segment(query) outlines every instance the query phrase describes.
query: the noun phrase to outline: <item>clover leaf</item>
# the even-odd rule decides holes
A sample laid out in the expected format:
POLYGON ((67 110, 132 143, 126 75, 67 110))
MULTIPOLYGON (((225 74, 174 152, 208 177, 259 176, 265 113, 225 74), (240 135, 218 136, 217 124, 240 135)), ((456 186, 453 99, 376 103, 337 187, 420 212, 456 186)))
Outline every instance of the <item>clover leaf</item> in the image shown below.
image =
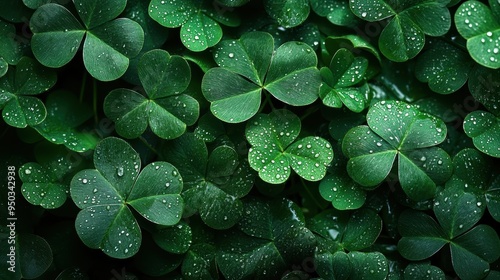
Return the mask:
POLYGON ((116 89, 111 91, 104 101, 104 113, 116 123, 116 131, 125 138, 137 138, 149 127, 158 136, 164 139, 172 139, 181 136, 185 131, 187 126, 195 123, 199 115, 199 105, 196 99, 183 93, 188 87, 191 77, 190 66, 181 56, 171 56, 168 52, 161 50, 153 50, 143 55, 140 61, 138 71, 140 80, 144 88, 146 96, 130 89, 116 89))
POLYGON ((422 49, 425 43, 425 35, 434 36, 441 36, 449 31, 451 24, 451 16, 447 6, 449 0, 410 1, 402 2, 383 0, 384 1, 372 0, 368 1, 356 0, 350 0, 350 7, 353 13, 361 19, 373 22, 391 18, 389 22, 382 31, 379 38, 379 46, 380 50, 388 59, 399 62, 406 61, 416 56, 422 49))
POLYGON ((95 249, 99 248, 106 254, 115 258, 127 258, 137 253, 141 242, 141 230, 129 206, 135 209, 141 216, 154 223, 164 225, 173 225, 179 222, 183 207, 183 200, 179 194, 182 189, 183 183, 178 171, 174 166, 165 162, 154 162, 148 165, 139 174, 141 162, 138 153, 126 142, 118 138, 110 137, 99 142, 94 152, 94 164, 97 169, 88 169, 78 172, 73 178, 70 185, 71 196, 76 205, 82 210, 78 213, 75 224, 78 235, 87 246, 95 249))
POLYGON ((460 89, 467 81, 470 70, 473 64, 467 53, 452 45, 438 40, 431 48, 419 56, 417 60, 415 72, 417 79, 422 82, 427 82, 433 91, 442 94, 450 94, 460 89))
POLYGON ((379 236, 382 229, 382 220, 373 210, 366 208, 362 208, 353 212, 343 211, 332 209, 324 211, 312 218, 309 228, 320 236, 326 239, 338 243, 339 249, 344 249, 350 251, 355 251, 367 248, 373 244, 379 236))
POLYGON ((294 27, 299 25, 303 23, 307 18, 310 11, 309 0, 296 0, 282 1, 264 0, 264 6, 269 16, 277 21, 281 25, 286 28, 294 27))
POLYGON ((0 21, 0 78, 6 74, 8 70, 8 65, 13 65, 17 64, 22 57, 22 46, 14 40, 14 35, 16 31, 14 26, 1 20, 0 21))
POLYGON ((500 176, 492 175, 491 162, 481 153, 474 149, 466 148, 456 154, 453 160, 454 170, 454 174, 446 184, 446 188, 452 189, 457 192, 464 191, 475 195, 477 208, 473 208, 470 214, 474 213, 478 215, 484 213, 484 206, 487 207, 491 215, 495 220, 500 221, 500 176))
POLYGON ((342 210, 358 209, 358 208, 362 207, 365 202, 366 198, 366 192, 355 182, 346 174, 339 173, 341 174, 336 174, 328 175, 323 179, 321 181, 319 187, 319 191, 324 200, 330 201, 335 209, 342 210))
POLYGON ((345 26, 352 26, 357 23, 358 19, 352 12, 349 7, 349 3, 345 1, 339 0, 329 1, 331 0, 311 0, 310 3, 313 11, 320 16, 325 17, 332 23, 336 25, 345 26))
POLYGON ((190 0, 181 1, 169 0, 151 0, 149 7, 149 13, 150 17, 165 27, 172 28, 181 27, 180 32, 181 41, 185 47, 192 51, 199 52, 215 45, 222 39, 222 30, 219 23, 234 27, 239 25, 239 19, 233 16, 226 9, 221 12, 217 11, 217 6, 210 1, 202 0, 204 1, 190 0))
POLYGON ((125 8, 127 0, 100 1, 96 0, 74 0, 75 7, 83 25, 78 20, 68 9, 60 5, 51 3, 40 6, 30 19, 30 27, 33 34, 31 44, 33 53, 38 60, 47 67, 58 68, 67 64, 74 58, 83 40, 83 60, 86 70, 95 78, 102 81, 116 80, 124 74, 129 65, 129 59, 139 54, 144 42, 144 32, 139 24, 127 18, 116 18, 125 8))
POLYGON ((256 199, 249 199, 245 202, 243 219, 238 223, 238 229, 221 234, 217 241, 218 249, 216 260, 220 270, 226 279, 274 279, 283 272, 288 264, 299 263, 314 252, 316 243, 313 233, 305 227, 304 217, 299 207, 291 201, 286 199, 279 199, 271 201, 263 201, 256 199))
POLYGON ((243 197, 248 194, 253 184, 253 174, 245 161, 240 161, 237 153, 232 147, 225 145, 217 146, 210 154, 204 141, 191 133, 187 133, 165 145, 161 152, 162 158, 176 165, 183 176, 185 187, 182 195, 186 203, 185 215, 189 216, 199 212, 204 223, 215 229, 227 229, 236 224, 241 217, 243 209, 243 205, 239 198, 243 197))
POLYGON ((425 279, 434 280, 445 279, 445 275, 443 271, 439 268, 435 266, 425 263, 411 263, 404 269, 404 279, 412 280, 416 280, 425 279))
POLYGON ((57 77, 53 71, 48 70, 29 57, 23 57, 18 63, 15 68, 10 68, 8 72, 4 77, 0 78, 0 109, 3 109, 2 114, 3 118, 7 124, 14 127, 23 128, 36 125, 42 122, 45 118, 47 114, 46 108, 41 100, 32 96, 40 94, 46 91, 56 83, 57 77))
POLYGON ((354 280, 363 279, 382 280, 387 279, 389 272, 389 262, 383 254, 379 252, 357 252, 357 251, 346 253, 342 251, 337 251, 332 253, 322 248, 316 252, 317 266, 317 273, 325 279, 343 279, 354 280), (335 278, 331 278, 333 274, 335 278))
POLYGON ((358 183, 363 186, 372 187, 381 183, 389 174, 397 157, 398 157, 398 166, 399 180, 404 191, 411 198, 418 201, 432 198, 436 190, 436 184, 444 183, 451 175, 452 169, 450 156, 439 147, 433 147, 445 140, 447 129, 443 121, 426 113, 421 112, 413 106, 399 101, 381 101, 372 106, 368 112, 367 117, 368 126, 358 126, 350 130, 343 139, 342 150, 349 159, 347 169, 350 176, 358 183))
POLYGON ((62 144, 71 150, 78 152, 82 152, 94 149, 99 139, 90 129, 78 128, 92 116, 92 111, 89 107, 77 100, 76 96, 66 91, 55 91, 48 96, 45 104, 47 111, 47 117, 39 124, 32 127, 48 141, 55 144, 62 144))
POLYGON ((305 179, 311 181, 316 181, 320 180, 325 176, 326 168, 333 159, 333 151, 329 142, 323 138, 310 136, 295 141, 299 134, 301 129, 301 121, 296 115, 287 110, 276 110, 268 115, 260 114, 255 117, 247 123, 245 134, 248 141, 252 147, 249 149, 248 158, 251 167, 255 170, 259 172, 259 177, 266 182, 273 184, 279 184, 285 182, 289 177, 292 169, 300 176, 305 179))
POLYGON ((65 203, 69 189, 70 180, 77 171, 81 170, 84 165, 84 161, 70 161, 75 155, 70 152, 65 148, 61 146, 55 146, 48 144, 38 146, 38 150, 42 150, 37 158, 38 162, 30 162, 23 165, 19 168, 19 176, 23 183, 21 190, 23 195, 28 202, 34 205, 39 205, 46 209, 53 209, 61 207, 65 203))
POLYGON ((262 32, 250 32, 245 34, 238 40, 225 40, 218 44, 214 51, 214 59, 220 67, 212 68, 205 73, 202 82, 202 91, 206 99, 211 102, 211 111, 217 118, 230 123, 238 123, 249 119, 256 114, 260 107, 262 89, 266 89, 274 97, 287 104, 294 106, 304 106, 312 103, 317 99, 321 80, 318 69, 316 68, 317 58, 315 53, 309 45, 299 42, 288 42, 282 45, 274 52, 274 40, 270 34, 262 32))
POLYGON ((492 114, 492 113, 480 110, 477 110, 467 115, 463 123, 463 127, 466 134, 473 139, 474 146, 479 150, 484 153, 494 157, 500 157, 500 148, 497 141, 500 139, 500 118, 492 114))
MULTIPOLYGON (((461 279, 482 279, 486 276, 490 269, 490 264, 500 257, 500 240, 495 230, 487 225, 481 224, 468 231, 466 230, 472 226, 471 223, 462 226, 454 224, 442 225, 442 227, 430 216, 422 212, 418 212, 414 210, 407 210, 400 214, 399 223, 399 230, 402 237, 398 243, 398 250, 404 258, 415 261, 427 259, 436 253, 447 244, 450 244, 452 264, 455 271, 461 279), (461 232, 453 232, 457 225, 461 232), (466 232, 455 237, 455 233, 459 234, 465 231, 466 232)), ((446 220, 445 215, 451 216, 450 220, 467 221, 459 216, 477 205, 469 202, 466 192, 461 195, 457 193, 456 200, 459 204, 447 204, 442 208, 434 208, 434 213, 443 212, 442 217, 446 220), (450 206, 460 211, 451 211, 450 206), (459 210, 460 207, 466 207, 467 210, 459 210), (452 212, 445 214, 447 208, 452 212)))
POLYGON ((329 67, 322 67, 320 71, 323 82, 320 89, 320 97, 325 105, 331 107, 340 108, 343 104, 351 110, 355 112, 360 112, 364 110, 366 106, 366 99, 369 89, 366 84, 354 87, 364 81, 364 75, 368 67, 368 60, 363 57, 354 57, 352 53, 346 49, 340 49, 335 53, 330 62, 329 67))
POLYGON ((489 0, 490 7, 479 1, 466 1, 459 6, 455 15, 455 23, 458 31, 467 41, 467 49, 472 58, 479 64, 489 68, 496 69, 500 68, 500 22, 499 15, 500 3, 497 1, 489 0))

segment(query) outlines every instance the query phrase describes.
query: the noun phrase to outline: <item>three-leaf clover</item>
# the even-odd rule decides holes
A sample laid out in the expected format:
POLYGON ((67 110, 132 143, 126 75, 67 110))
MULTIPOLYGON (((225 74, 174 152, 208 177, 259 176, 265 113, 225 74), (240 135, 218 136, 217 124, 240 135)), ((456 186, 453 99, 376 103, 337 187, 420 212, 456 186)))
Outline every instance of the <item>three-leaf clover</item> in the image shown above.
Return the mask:
POLYGON ((455 15, 455 23, 458 31, 467 41, 467 49, 472 58, 478 63, 486 67, 496 69, 500 68, 500 2, 493 0, 489 0, 490 7, 479 1, 466 1, 459 7, 455 15))
POLYGON ((325 139, 315 136, 309 136, 295 141, 299 134, 301 129, 301 121, 296 115, 287 110, 276 110, 267 115, 263 114, 259 114, 247 123, 245 134, 247 139, 251 146, 248 155, 248 159, 251 167, 258 172, 261 179, 269 183, 278 184, 285 182, 289 177, 292 169, 300 176, 305 179, 311 181, 320 181, 325 175, 327 167, 333 159, 333 150, 331 144, 325 139))
POLYGON ((316 67, 317 63, 317 56, 311 47, 304 43, 298 42, 287 42, 274 51, 274 40, 270 34, 262 32, 250 32, 245 34, 238 40, 225 40, 218 44, 214 51, 214 58, 219 66, 208 70, 202 80, 202 91, 206 99, 211 102, 211 111, 217 118, 230 123, 238 123, 249 119, 258 112, 261 102, 261 93, 264 88, 276 98, 287 104, 295 106, 304 106, 312 103, 317 99, 321 82, 319 71, 316 67))
POLYGON ((399 62, 406 61, 416 56, 422 49, 425 43, 425 35, 434 36, 440 36, 445 34, 449 29, 451 25, 451 16, 447 6, 450 0, 428 0, 406 1, 401 2, 390 0, 350 0, 350 7, 353 13, 361 19, 373 22, 391 18, 388 24, 382 31, 379 38, 379 46, 380 50, 385 56, 391 60, 399 62))
POLYGON ((340 49, 333 56, 328 67, 322 67, 320 70, 323 82, 320 89, 320 97, 325 105, 331 107, 340 108, 343 104, 351 110, 355 112, 360 112, 366 108, 366 96, 369 90, 366 84, 356 87, 355 86, 361 83, 364 79, 364 75, 368 67, 368 60, 363 57, 355 57, 351 52, 346 49, 340 49))
POLYGON ((47 114, 46 108, 41 100, 32 96, 40 94, 48 90, 56 83, 57 77, 53 71, 48 70, 32 59, 28 57, 23 57, 15 67, 10 68, 7 74, 0 79, 0 109, 2 109, 2 115, 5 122, 11 126, 22 128, 39 124, 44 120, 47 114))
POLYGON ((185 215, 189 216, 199 212, 201 218, 205 224, 216 229, 228 229, 237 223, 241 217, 243 210, 243 205, 239 198, 243 197, 248 194, 252 187, 254 175, 245 161, 240 161, 235 149, 227 145, 220 145, 213 149, 210 154, 204 141, 191 133, 187 133, 166 144, 161 151, 162 157, 169 162, 174 163, 183 175, 185 189, 182 194, 186 204, 185 215))
POLYGON ((62 67, 73 59, 83 40, 83 60, 86 70, 95 78, 102 81, 108 81, 117 79, 123 75, 129 66, 129 59, 138 55, 142 48, 144 40, 144 32, 139 24, 130 19, 116 17, 122 13, 128 1, 124 0, 100 1, 96 0, 75 0, 74 3, 78 14, 83 24, 83 26, 72 13, 63 6, 51 3, 40 6, 30 19, 30 27, 33 34, 31 41, 32 50, 34 55, 43 65, 54 68, 62 67))
POLYGON ((451 175, 452 169, 450 156, 439 147, 433 147, 446 140, 447 128, 443 121, 426 113, 421 112, 413 106, 399 101, 381 101, 372 106, 367 115, 368 126, 363 125, 353 128, 345 135, 342 145, 343 152, 349 158, 347 169, 350 176, 357 182, 363 186, 370 187, 380 184, 389 174, 397 157, 397 164, 400 184, 407 195, 414 200, 422 200, 432 198, 436 190, 436 184, 444 183, 451 175))
POLYGON ((111 91, 104 101, 104 113, 116 123, 116 131, 125 138, 137 138, 147 129, 148 125, 155 134, 164 139, 172 139, 181 136, 185 131, 187 126, 195 123, 199 115, 199 105, 196 99, 184 93, 188 86, 191 78, 191 73, 189 65, 182 57, 174 56, 163 50, 153 50, 143 55, 140 61, 138 69, 139 78, 144 88, 146 96, 130 89, 116 89, 111 91))
POLYGON ((413 210, 407 210, 400 215, 398 228, 402 236, 398 244, 398 250, 404 258, 414 261, 419 261, 431 257, 447 244, 450 244, 451 257, 454 270, 461 279, 482 280, 488 273, 490 269, 489 264, 500 258, 500 240, 497 233, 492 227, 482 224, 471 228, 480 218, 479 212, 475 196, 469 193, 446 190, 436 198, 434 209, 439 224, 430 216, 424 213, 413 210))
POLYGON ((88 247, 101 250, 108 255, 115 258, 127 258, 133 256, 139 249, 141 241, 141 230, 130 208, 134 208, 139 214, 151 222, 163 225, 174 225, 180 221, 183 209, 183 200, 180 194, 183 186, 183 182, 177 169, 167 162, 155 162, 148 164, 140 173, 141 160, 138 153, 126 142, 118 138, 110 137, 99 142, 94 152, 94 164, 97 169, 88 169, 78 172, 73 178, 70 185, 70 191, 73 201, 81 210, 78 214, 75 221, 77 233, 81 239, 88 247))
POLYGON ((219 249, 217 253, 216 261, 222 274, 228 279, 274 279, 282 273, 288 263, 302 262, 306 257, 312 255, 315 249, 316 241, 314 235, 305 225, 305 219, 299 207, 291 201, 286 199, 279 199, 271 201, 264 201, 252 198, 245 201, 245 206, 243 218, 238 224, 238 230, 224 232, 217 241, 219 249))
POLYGON ((185 0, 181 1, 173 0, 151 0, 149 7, 149 13, 150 17, 165 27, 172 28, 181 27, 180 32, 181 40, 185 47, 192 51, 202 51, 217 44, 222 39, 222 29, 218 23, 234 27, 240 25, 240 20, 232 15, 228 9, 220 9, 215 2, 204 0, 185 0))

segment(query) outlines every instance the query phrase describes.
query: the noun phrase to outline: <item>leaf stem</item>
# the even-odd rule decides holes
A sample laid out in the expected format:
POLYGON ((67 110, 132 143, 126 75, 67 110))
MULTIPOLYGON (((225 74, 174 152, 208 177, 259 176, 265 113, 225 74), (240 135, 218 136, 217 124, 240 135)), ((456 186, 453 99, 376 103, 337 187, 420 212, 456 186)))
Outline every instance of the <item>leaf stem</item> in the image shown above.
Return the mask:
POLYGON ((145 144, 147 148, 151 150, 154 154, 158 155, 158 151, 150 144, 149 143, 143 136, 139 136, 139 139, 145 144))
POLYGON ((98 122, 97 103, 97 84, 96 79, 92 79, 93 81, 93 104, 94 120, 97 125, 98 122))
POLYGON ((83 101, 83 99, 85 91, 87 79, 88 74, 86 70, 85 70, 82 78, 82 82, 80 90, 80 93, 79 100, 81 104, 83 101))
POLYGON ((309 107, 305 112, 300 118, 301 122, 302 121, 309 116, 313 114, 319 110, 320 106, 321 105, 317 104, 312 107, 309 107))
POLYGON ((309 197, 314 203, 317 207, 323 210, 324 210, 324 206, 323 208, 320 203, 311 192, 307 186, 306 185, 303 178, 300 178, 301 184, 304 189, 309 196, 309 197))

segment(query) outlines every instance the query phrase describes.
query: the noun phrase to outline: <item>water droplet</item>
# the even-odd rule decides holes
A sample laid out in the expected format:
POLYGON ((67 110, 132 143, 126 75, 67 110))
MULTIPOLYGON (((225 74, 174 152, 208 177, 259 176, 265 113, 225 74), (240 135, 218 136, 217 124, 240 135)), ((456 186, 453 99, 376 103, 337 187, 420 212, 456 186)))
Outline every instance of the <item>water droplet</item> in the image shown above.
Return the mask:
POLYGON ((83 179, 82 182, 83 184, 87 184, 88 182, 88 180, 87 179, 83 179))
POLYGON ((124 175, 124 171, 123 167, 119 167, 118 169, 117 167, 117 174, 120 178, 121 177, 124 175))
POLYGON ((30 175, 31 174, 31 170, 30 169, 26 169, 25 172, 26 175, 30 175))
POLYGON ((230 53, 227 55, 231 58, 235 57, 234 56, 234 53, 230 53))

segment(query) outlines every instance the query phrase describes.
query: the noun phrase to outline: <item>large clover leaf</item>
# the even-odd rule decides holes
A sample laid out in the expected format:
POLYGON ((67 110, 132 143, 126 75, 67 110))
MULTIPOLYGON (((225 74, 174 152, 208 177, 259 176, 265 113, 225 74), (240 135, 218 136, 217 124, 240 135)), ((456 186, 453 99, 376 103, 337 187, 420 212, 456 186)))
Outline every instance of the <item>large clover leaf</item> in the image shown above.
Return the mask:
POLYGON ((32 127, 47 140, 55 144, 62 144, 71 150, 78 152, 82 152, 94 149, 99 140, 98 136, 90 130, 80 129, 80 126, 92 116, 92 111, 89 106, 80 102, 75 95, 70 92, 64 91, 55 91, 48 96, 45 104, 47 111, 47 115, 43 122, 32 127))
POLYGON ((467 81, 473 62, 467 54, 467 53, 456 47, 450 44, 445 43, 441 41, 438 41, 433 44, 431 48, 419 56, 415 68, 415 73, 418 80, 428 83, 430 88, 435 92, 442 94, 450 94, 460 89, 467 81))
POLYGON ((305 258, 313 254, 316 243, 313 233, 305 227, 304 217, 299 207, 291 201, 284 199, 280 199, 268 202, 255 199, 248 199, 245 203, 245 211, 242 219, 238 224, 238 230, 223 233, 218 240, 217 263, 223 275, 228 279, 276 279, 285 269, 288 264, 294 264, 302 262, 305 258))
POLYGON ((311 181, 317 181, 322 179, 325 175, 327 167, 333 159, 333 151, 329 142, 323 138, 311 136, 300 139, 295 141, 299 134, 301 129, 301 121, 296 115, 289 111, 285 110, 276 110, 268 115, 260 114, 247 123, 245 134, 248 141, 252 146, 249 150, 248 159, 251 167, 258 172, 261 179, 269 183, 278 184, 285 182, 289 177, 292 169, 300 176, 305 179, 311 181))
POLYGON ((458 31, 467 41, 467 48, 472 58, 478 63, 486 67, 496 69, 500 68, 500 3, 497 1, 489 0, 490 7, 479 1, 466 1, 459 7, 455 15, 455 23, 458 31))
POLYGON ((57 77, 55 73, 45 68, 32 59, 24 56, 19 62, 15 68, 10 68, 8 72, 4 77, 0 78, 0 109, 3 109, 2 114, 3 118, 7 124, 15 127, 22 128, 39 124, 45 119, 47 112, 45 107, 41 100, 32 96, 45 92, 56 83, 57 77))
POLYGON ((151 0, 149 8, 149 15, 157 22, 166 27, 172 28, 181 27, 180 32, 181 41, 189 50, 196 51, 202 51, 217 44, 222 39, 222 30, 219 23, 229 26, 238 26, 240 22, 238 18, 234 18, 228 10, 223 13, 217 11, 216 6, 212 1, 200 0, 186 0, 182 1, 170 0, 151 0))
POLYGON ((391 0, 371 0, 367 1, 361 0, 350 0, 350 7, 353 13, 360 18, 371 22, 378 21, 392 17, 388 24, 383 30, 379 38, 379 46, 380 50, 385 56, 391 60, 399 62, 406 61, 416 56, 422 49, 425 43, 425 35, 434 36, 440 36, 445 34, 449 29, 451 25, 451 16, 447 6, 449 0, 428 0, 406 1, 402 2, 391 0))
POLYGON ((206 99, 211 102, 211 111, 217 118, 230 123, 238 123, 247 120, 256 114, 260 107, 262 89, 266 89, 274 97, 287 104, 295 106, 304 106, 312 103, 317 99, 321 80, 318 69, 316 68, 317 58, 312 48, 306 44, 298 42, 288 42, 282 45, 274 52, 274 40, 270 34, 261 32, 251 32, 245 34, 238 40, 226 40, 219 43, 214 51, 214 58, 220 67, 213 68, 206 72, 202 82, 202 90, 206 99))
POLYGON ((141 135, 149 125, 153 133, 164 139, 172 139, 181 136, 185 131, 187 126, 195 123, 199 115, 199 103, 192 97, 183 93, 189 85, 191 74, 189 64, 180 56, 171 56, 168 52, 161 50, 153 50, 143 55, 138 68, 139 78, 146 93, 146 97, 136 91, 125 89, 115 89, 105 98, 104 107, 105 114, 116 123, 116 131, 125 138, 135 138, 141 135))
POLYGON ((444 183, 451 175, 452 169, 450 156, 443 150, 435 146, 445 140, 447 129, 443 121, 426 113, 421 112, 413 106, 399 101, 381 101, 370 108, 367 117, 368 126, 358 126, 350 130, 343 139, 342 150, 349 159, 347 169, 349 174, 355 181, 364 186, 375 186, 382 182, 389 174, 397 157, 399 178, 402 188, 409 197, 415 200, 422 200, 434 197, 436 189, 436 184, 444 183))
POLYGON ((94 154, 94 164, 96 168, 79 171, 73 178, 70 187, 71 196, 76 205, 81 209, 76 218, 76 230, 82 241, 90 248, 100 249, 106 254, 115 258, 127 258, 137 253, 141 242, 141 230, 129 206, 135 209, 138 213, 151 222, 164 225, 173 225, 180 221, 183 207, 183 200, 180 195, 183 183, 179 173, 175 167, 165 162, 155 162, 148 165, 139 174, 141 162, 138 154, 126 141, 117 138, 112 137, 102 140, 96 147, 94 154))
MULTIPOLYGON (((436 204, 434 209, 441 226, 430 216, 422 212, 407 210, 400 215, 399 222, 399 230, 402 236, 398 244, 398 250, 404 258, 415 261, 427 259, 436 253, 446 244, 450 245, 452 262, 454 270, 461 279, 479 280, 484 278, 490 270, 489 264, 500 258, 500 240, 495 230, 487 225, 479 225, 470 229, 474 225, 466 219, 476 205, 469 200, 469 194, 462 192, 451 196, 455 203, 436 204), (462 218, 462 214, 468 214, 462 218)), ((440 202, 447 202, 450 197, 443 197, 440 202)))
POLYGON ((243 205, 239 198, 243 197, 248 194, 253 184, 253 174, 245 161, 240 162, 238 155, 232 147, 225 145, 217 147, 209 153, 204 141, 191 133, 187 133, 164 146, 161 152, 162 157, 177 166, 183 176, 186 188, 182 194, 186 202, 185 215, 192 215, 199 211, 201 218, 208 226, 218 229, 227 229, 236 224, 241 217, 243 210, 243 205))
POLYGON ((79 16, 84 25, 82 25, 70 11, 61 5, 51 3, 40 6, 30 19, 30 27, 33 34, 31 43, 33 54, 45 66, 56 68, 64 66, 73 59, 83 40, 83 61, 88 72, 95 78, 102 81, 108 81, 117 79, 123 75, 129 66, 129 59, 136 56, 142 48, 144 40, 144 32, 139 24, 127 18, 116 18, 125 8, 127 0, 100 1, 96 0, 75 0, 74 3, 79 16))
POLYGON ((365 77, 365 73, 368 67, 368 60, 363 57, 355 57, 351 52, 346 49, 340 49, 335 53, 330 62, 329 67, 322 67, 320 71, 323 82, 320 91, 320 96, 324 104, 330 107, 340 108, 343 104, 351 110, 355 112, 360 112, 366 108, 366 96, 369 91, 367 84, 361 85, 365 77))

